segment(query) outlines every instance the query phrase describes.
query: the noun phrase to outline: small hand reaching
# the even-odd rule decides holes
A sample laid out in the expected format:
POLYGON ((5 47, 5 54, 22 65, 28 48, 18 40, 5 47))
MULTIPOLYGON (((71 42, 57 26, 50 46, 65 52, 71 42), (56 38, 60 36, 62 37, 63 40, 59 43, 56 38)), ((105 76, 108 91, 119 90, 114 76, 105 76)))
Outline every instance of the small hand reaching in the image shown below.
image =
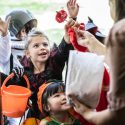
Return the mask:
POLYGON ((79 10, 79 6, 76 2, 76 0, 69 0, 67 3, 67 8, 69 15, 69 17, 74 18, 76 18, 78 14, 79 10))
POLYGON ((17 78, 21 78, 24 74, 24 68, 22 67, 14 67, 12 71, 15 75, 17 78))
POLYGON ((67 43, 70 43, 69 38, 68 32, 69 28, 73 27, 77 25, 77 22, 72 19, 69 19, 67 23, 66 23, 64 27, 65 33, 64 38, 67 43))
POLYGON ((12 17, 8 17, 7 21, 3 21, 0 17, 0 30, 1 34, 3 37, 7 35, 10 22, 11 18, 12 17))

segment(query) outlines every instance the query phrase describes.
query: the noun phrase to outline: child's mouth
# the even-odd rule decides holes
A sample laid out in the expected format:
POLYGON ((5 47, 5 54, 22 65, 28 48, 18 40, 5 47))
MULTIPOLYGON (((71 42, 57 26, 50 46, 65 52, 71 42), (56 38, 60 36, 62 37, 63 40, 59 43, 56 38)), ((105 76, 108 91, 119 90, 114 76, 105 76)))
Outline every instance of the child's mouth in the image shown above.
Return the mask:
POLYGON ((39 56, 43 55, 47 55, 47 53, 45 52, 41 52, 43 53, 38 54, 39 56))

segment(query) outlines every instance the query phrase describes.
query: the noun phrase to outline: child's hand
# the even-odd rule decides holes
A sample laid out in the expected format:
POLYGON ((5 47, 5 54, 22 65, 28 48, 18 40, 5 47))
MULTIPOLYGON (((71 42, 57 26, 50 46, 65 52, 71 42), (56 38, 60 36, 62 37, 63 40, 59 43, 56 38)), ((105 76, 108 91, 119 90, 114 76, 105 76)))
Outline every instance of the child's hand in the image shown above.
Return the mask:
POLYGON ((11 17, 8 17, 7 21, 3 21, 0 17, 0 30, 1 34, 3 37, 7 35, 10 22, 11 17))
POLYGON ((67 8, 69 15, 69 17, 74 18, 76 18, 78 14, 79 10, 79 6, 76 2, 76 0, 69 0, 67 3, 67 8))
POLYGON ((73 28, 77 26, 79 24, 77 22, 72 19, 68 19, 70 20, 65 24, 64 28, 65 32, 64 38, 66 42, 66 43, 70 43, 68 32, 68 30, 71 26, 73 28))
POLYGON ((15 67, 12 71, 18 79, 21 78, 24 74, 24 68, 22 67, 23 68, 19 67, 15 67))

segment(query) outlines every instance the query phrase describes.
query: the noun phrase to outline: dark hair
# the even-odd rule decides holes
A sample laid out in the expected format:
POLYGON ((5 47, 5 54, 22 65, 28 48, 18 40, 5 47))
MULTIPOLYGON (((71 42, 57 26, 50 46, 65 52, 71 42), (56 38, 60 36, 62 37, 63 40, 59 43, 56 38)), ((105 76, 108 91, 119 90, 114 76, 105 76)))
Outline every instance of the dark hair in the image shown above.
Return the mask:
POLYGON ((10 34, 11 36, 15 36, 19 38, 20 38, 20 33, 22 29, 25 29, 27 34, 28 31, 29 29, 29 27, 27 31, 27 27, 26 25, 29 25, 30 28, 32 29, 32 28, 37 26, 37 20, 34 16, 29 10, 23 9, 15 9, 13 10, 7 14, 5 19, 7 20, 8 17, 11 16, 11 19, 9 27, 10 34))
POLYGON ((47 83, 51 83, 52 84, 48 85, 43 94, 41 98, 42 98, 42 104, 43 108, 42 106, 43 112, 45 115, 49 115, 49 111, 48 113, 45 109, 46 106, 47 108, 48 101, 47 101, 49 97, 55 94, 56 93, 61 92, 65 92, 65 83, 64 85, 63 81, 55 80, 50 80, 52 81, 47 81, 47 83))
MULTIPOLYGON (((24 25, 24 28, 27 35, 32 29, 33 28, 37 27, 37 22, 34 18, 33 20, 31 20, 24 25)), ((16 37, 19 38, 20 38, 22 28, 17 34, 16 37)))
POLYGON ((115 22, 116 22, 124 18, 125 18, 125 0, 115 0, 115 22))

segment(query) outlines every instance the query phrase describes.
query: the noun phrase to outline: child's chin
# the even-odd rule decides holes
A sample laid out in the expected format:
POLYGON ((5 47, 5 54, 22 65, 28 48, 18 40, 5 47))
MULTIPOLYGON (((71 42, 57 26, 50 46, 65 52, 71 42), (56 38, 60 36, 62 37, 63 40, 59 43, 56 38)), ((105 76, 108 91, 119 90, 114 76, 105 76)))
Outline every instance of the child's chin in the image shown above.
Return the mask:
POLYGON ((49 59, 47 58, 45 58, 40 60, 42 61, 40 62, 44 63, 49 59))
POLYGON ((71 107, 71 105, 67 104, 66 104, 63 106, 67 109, 70 109, 71 107))

